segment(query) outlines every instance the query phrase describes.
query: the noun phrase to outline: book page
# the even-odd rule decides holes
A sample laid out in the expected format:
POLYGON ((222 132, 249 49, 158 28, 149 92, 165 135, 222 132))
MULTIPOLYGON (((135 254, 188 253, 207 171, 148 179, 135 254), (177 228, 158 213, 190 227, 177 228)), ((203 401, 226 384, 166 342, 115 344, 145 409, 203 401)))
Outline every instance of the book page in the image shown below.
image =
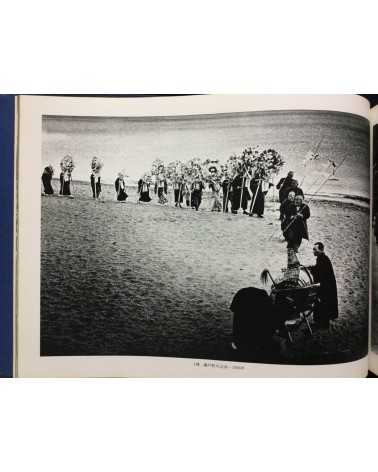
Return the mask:
POLYGON ((266 96, 223 95, 152 98, 98 98, 20 97, 20 134, 18 167, 17 376, 177 376, 365 376, 367 371, 369 287, 369 103, 363 98, 350 95, 266 96))
POLYGON ((372 214, 372 228, 371 249, 372 271, 372 285, 371 308, 370 342, 369 363, 369 369, 373 372, 378 375, 378 313, 377 309, 378 303, 378 221, 378 148, 378 108, 376 105, 371 111, 371 125, 372 169, 372 185, 373 189, 372 214))

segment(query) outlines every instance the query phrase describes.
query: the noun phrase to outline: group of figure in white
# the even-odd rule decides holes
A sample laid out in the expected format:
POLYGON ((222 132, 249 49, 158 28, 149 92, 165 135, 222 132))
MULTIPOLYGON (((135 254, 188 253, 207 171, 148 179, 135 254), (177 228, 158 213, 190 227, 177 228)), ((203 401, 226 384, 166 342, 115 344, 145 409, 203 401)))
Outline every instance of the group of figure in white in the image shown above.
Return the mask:
MULTIPOLYGON (((221 164, 216 160, 206 160, 192 159, 184 163, 177 161, 167 164, 157 158, 153 163, 150 171, 142 175, 137 186, 138 202, 147 203, 151 202, 151 192, 155 194, 158 204, 165 205, 169 203, 168 190, 172 188, 174 197, 174 206, 179 207, 185 206, 198 211, 202 202, 203 193, 206 188, 211 192, 210 211, 237 214, 241 211, 243 215, 264 217, 265 199, 267 193, 273 185, 273 176, 278 174, 284 165, 284 161, 279 153, 273 149, 262 150, 258 148, 246 148, 239 156, 231 156, 225 164, 221 164)), ((297 252, 303 238, 309 239, 307 221, 310 216, 309 206, 304 201, 304 194, 291 170, 286 176, 280 179, 277 185, 280 205, 280 216, 282 233, 290 248, 297 252)), ((72 174, 75 166, 72 156, 65 156, 60 162, 59 195, 71 196, 72 174)), ((101 180, 102 160, 93 156, 90 169, 90 181, 93 199, 99 199, 102 193, 101 180)), ((119 172, 114 184, 117 202, 125 202, 128 197, 126 186, 126 174, 119 172)), ((54 171, 52 165, 45 167, 42 175, 43 193, 47 195, 53 194, 52 179, 54 171)))

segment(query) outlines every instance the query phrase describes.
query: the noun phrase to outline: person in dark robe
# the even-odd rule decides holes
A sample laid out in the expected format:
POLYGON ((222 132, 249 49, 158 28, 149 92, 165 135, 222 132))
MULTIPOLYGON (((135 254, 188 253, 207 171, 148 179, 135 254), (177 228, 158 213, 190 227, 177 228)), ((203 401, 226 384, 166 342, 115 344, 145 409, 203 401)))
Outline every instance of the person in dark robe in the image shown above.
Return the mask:
POLYGON ((269 296, 265 290, 252 287, 248 287, 240 289, 235 295, 231 304, 230 309, 233 313, 233 339, 232 348, 244 354, 259 354, 264 357, 277 353, 278 347, 273 337, 275 331, 279 326, 279 322, 275 312, 273 301, 269 296))
POLYGON ((52 186, 52 182, 53 170, 52 166, 47 166, 46 168, 45 166, 42 176, 42 181, 44 189, 44 194, 50 195, 54 194, 54 191, 52 186))
POLYGON ((295 174, 291 171, 290 171, 285 178, 281 178, 276 186, 276 187, 279 191, 279 200, 281 204, 285 199, 286 199, 291 188, 294 175, 295 174))
POLYGON ((168 202, 168 200, 166 196, 167 194, 168 187, 166 178, 161 174, 160 173, 157 177, 154 190, 157 195, 159 204, 164 204, 168 202))
POLYGON ((99 174, 92 172, 90 176, 90 180, 93 197, 94 199, 99 197, 101 193, 101 179, 99 174))
POLYGON ((252 193, 250 209, 250 216, 256 215, 261 218, 263 218, 265 203, 265 195, 263 191, 262 184, 263 180, 255 176, 251 181, 250 186, 251 193, 252 193))
POLYGON ((193 182, 191 188, 192 192, 191 197, 191 205, 197 212, 202 202, 202 193, 204 189, 204 185, 201 179, 197 176, 193 182))
POLYGON ((69 171, 65 171, 60 173, 60 195, 71 196, 70 184, 71 182, 71 174, 69 171))
POLYGON ((291 185, 289 191, 292 191, 296 194, 294 195, 299 195, 303 197, 304 199, 304 194, 302 189, 299 186, 299 184, 297 180, 293 179, 291 183, 291 185))
POLYGON ((309 236, 308 232, 307 221, 310 217, 310 210, 307 204, 303 203, 303 196, 297 195, 294 199, 294 203, 288 205, 286 209, 287 225, 283 229, 283 234, 287 242, 287 248, 290 248, 297 252, 302 242, 303 238, 308 240, 309 236))
POLYGON ((181 178, 177 178, 174 183, 173 186, 174 190, 174 194, 175 206, 181 208, 181 204, 183 203, 184 191, 184 184, 182 179, 181 178))
POLYGON ((117 178, 115 181, 115 186, 117 201, 127 201, 125 200, 129 197, 128 196, 126 192, 126 187, 123 174, 119 173, 117 178))
POLYGON ((141 178, 138 182, 139 201, 144 202, 150 202, 151 198, 149 194, 150 190, 150 182, 149 180, 145 178, 141 178))
MULTIPOLYGON (((281 225, 281 229, 284 233, 284 229, 286 228, 290 221, 290 216, 295 214, 295 210, 291 211, 290 208, 294 204, 295 194, 293 191, 290 191, 288 195, 287 199, 282 202, 280 206, 280 215, 281 225)), ((285 239, 286 239, 285 233, 284 235, 285 239)))
POLYGON ((230 178, 226 177, 222 183, 223 199, 223 212, 229 213, 228 212, 229 202, 230 202, 232 207, 232 201, 233 197, 232 190, 232 185, 231 187, 232 182, 230 178))
POLYGON ((248 201, 251 199, 248 187, 247 186, 247 179, 245 175, 241 172, 235 176, 232 182, 232 213, 237 214, 240 207, 242 208, 243 214, 250 215, 247 211, 248 205, 248 201))
POLYGON ((339 317, 338 307, 337 284, 332 264, 329 258, 324 251, 324 246, 322 242, 316 242, 313 248, 313 252, 316 259, 316 265, 308 267, 314 278, 314 282, 320 284, 319 295, 319 300, 314 312, 314 324, 321 329, 328 329, 330 321, 339 317))

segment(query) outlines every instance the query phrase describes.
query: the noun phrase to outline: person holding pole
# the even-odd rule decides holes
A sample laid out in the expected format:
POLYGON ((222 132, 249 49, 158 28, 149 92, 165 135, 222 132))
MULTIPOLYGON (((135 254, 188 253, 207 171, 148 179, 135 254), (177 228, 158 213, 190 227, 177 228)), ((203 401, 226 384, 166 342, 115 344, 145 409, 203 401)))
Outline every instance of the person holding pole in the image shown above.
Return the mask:
POLYGON ((249 216, 253 216, 255 213, 259 218, 263 218, 265 203, 265 195, 263 191, 262 185, 264 180, 260 178, 255 174, 254 178, 251 181, 250 185, 250 189, 252 193, 252 199, 250 207, 250 211, 249 216))
POLYGON ((232 188, 231 186, 232 182, 230 178, 226 177, 222 183, 223 197, 223 212, 224 212, 228 213, 229 201, 232 205, 233 194, 232 193, 232 188))
POLYGON ((246 185, 246 177, 243 171, 239 171, 235 178, 233 179, 232 184, 233 199, 232 202, 232 213, 237 214, 240 207, 242 208, 244 214, 249 215, 248 211, 247 213, 248 202, 251 198, 250 196, 248 187, 246 185))
POLYGON ((293 249, 297 253, 302 242, 303 238, 309 240, 309 236, 307 224, 307 221, 310 217, 310 210, 308 205, 303 202, 303 198, 300 194, 294 197, 294 203, 289 205, 286 210, 286 214, 288 223, 283 230, 283 234, 287 242, 287 249, 293 249))

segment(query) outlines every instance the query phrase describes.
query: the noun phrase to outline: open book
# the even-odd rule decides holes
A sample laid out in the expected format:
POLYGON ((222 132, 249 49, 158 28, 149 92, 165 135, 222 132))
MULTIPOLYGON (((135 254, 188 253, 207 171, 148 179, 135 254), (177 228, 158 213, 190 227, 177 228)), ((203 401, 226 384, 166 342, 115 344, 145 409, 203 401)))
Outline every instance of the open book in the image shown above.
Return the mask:
POLYGON ((1 317, 3 331, 2 368, 19 377, 140 376, 366 376, 369 369, 378 374, 378 291, 374 281, 378 275, 376 205, 371 212, 370 189, 377 169, 370 165, 374 144, 377 155, 378 108, 370 109, 367 99, 352 95, 269 96, 222 95, 207 96, 111 98, 20 96, 14 98, 14 109, 3 99, 2 135, 8 137, 3 171, 9 176, 14 163, 14 186, 8 181, 7 205, 15 209, 1 243, 4 248, 14 222, 14 254, 1 290, 9 296, 1 317), (15 130, 13 147, 6 130, 11 132, 15 130))

